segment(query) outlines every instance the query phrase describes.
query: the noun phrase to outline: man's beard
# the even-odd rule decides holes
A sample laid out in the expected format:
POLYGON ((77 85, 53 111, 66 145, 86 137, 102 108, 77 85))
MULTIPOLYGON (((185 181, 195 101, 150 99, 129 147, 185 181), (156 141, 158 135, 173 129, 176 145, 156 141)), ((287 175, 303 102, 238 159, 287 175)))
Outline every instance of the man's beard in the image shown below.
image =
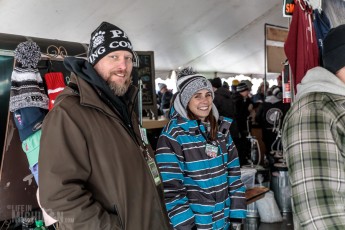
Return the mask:
POLYGON ((132 81, 131 77, 127 79, 126 80, 124 85, 119 85, 114 82, 108 82, 108 84, 113 93, 117 96, 123 96, 127 91, 132 81))

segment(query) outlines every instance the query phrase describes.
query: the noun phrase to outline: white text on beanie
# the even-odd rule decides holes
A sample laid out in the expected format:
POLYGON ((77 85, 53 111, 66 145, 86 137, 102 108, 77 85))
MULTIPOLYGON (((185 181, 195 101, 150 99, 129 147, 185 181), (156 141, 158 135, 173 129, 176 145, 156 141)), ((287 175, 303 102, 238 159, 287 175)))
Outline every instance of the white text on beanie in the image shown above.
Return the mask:
POLYGON ((136 56, 134 53, 132 44, 124 31, 118 27, 107 22, 102 22, 100 26, 91 34, 91 38, 88 51, 88 60, 90 64, 94 66, 97 62, 109 53, 119 50, 125 50, 133 54, 134 59, 136 56))

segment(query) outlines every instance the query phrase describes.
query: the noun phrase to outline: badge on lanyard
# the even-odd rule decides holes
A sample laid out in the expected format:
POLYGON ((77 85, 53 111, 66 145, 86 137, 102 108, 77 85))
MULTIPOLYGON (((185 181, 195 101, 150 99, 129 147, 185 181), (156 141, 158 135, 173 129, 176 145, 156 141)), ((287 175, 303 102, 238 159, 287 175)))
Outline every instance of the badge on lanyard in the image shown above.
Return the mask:
POLYGON ((208 156, 212 158, 215 158, 217 156, 218 150, 218 146, 210 144, 209 145, 207 142, 205 151, 207 155, 208 156))
POLYGON ((154 180, 156 185, 159 185, 161 182, 158 170, 155 162, 154 159, 150 158, 147 161, 147 163, 149 167, 154 180))

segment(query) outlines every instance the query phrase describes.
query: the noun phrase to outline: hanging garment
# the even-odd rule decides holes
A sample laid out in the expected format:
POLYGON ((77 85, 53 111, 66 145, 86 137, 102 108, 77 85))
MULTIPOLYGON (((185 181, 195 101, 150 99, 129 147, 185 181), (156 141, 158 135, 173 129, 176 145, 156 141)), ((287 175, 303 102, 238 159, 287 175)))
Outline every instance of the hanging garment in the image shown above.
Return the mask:
POLYGON ((304 1, 300 0, 295 0, 295 7, 287 39, 284 45, 284 50, 287 57, 290 63, 292 76, 294 80, 294 87, 296 91, 296 85, 301 82, 301 80, 304 76, 308 70, 314 67, 319 66, 319 54, 316 36, 314 27, 312 21, 312 8, 304 3, 304 1))
POLYGON ((65 87, 64 77, 62 73, 60 72, 52 72, 50 73, 46 73, 44 78, 47 86, 48 95, 49 99, 49 110, 51 110, 53 108, 54 104, 56 98, 65 87))
POLYGON ((314 26, 318 42, 319 54, 319 60, 321 67, 322 65, 322 55, 323 41, 325 37, 331 28, 330 22, 324 11, 320 11, 317 9, 315 10, 314 11, 314 26))
MULTIPOLYGON (((22 142, 22 148, 25 153, 27 157, 30 169, 33 168, 35 168, 35 165, 38 163, 39 151, 40 144, 41 134, 42 133, 41 129, 39 130, 28 137, 22 142)), ((36 179, 36 177, 34 173, 32 172, 36 179)), ((36 180, 37 184, 38 184, 38 180, 36 180)))

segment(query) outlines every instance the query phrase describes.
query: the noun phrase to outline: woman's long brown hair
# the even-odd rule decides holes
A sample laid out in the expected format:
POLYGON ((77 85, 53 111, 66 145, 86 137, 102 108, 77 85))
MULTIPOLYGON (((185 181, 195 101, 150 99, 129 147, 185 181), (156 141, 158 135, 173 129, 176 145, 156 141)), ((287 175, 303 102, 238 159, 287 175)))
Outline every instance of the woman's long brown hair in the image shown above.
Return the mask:
MULTIPOLYGON (((218 127, 217 122, 214 116, 213 117, 213 113, 212 108, 209 114, 205 119, 205 121, 210 123, 210 127, 211 127, 210 131, 210 135, 209 138, 211 141, 215 141, 217 137, 217 135, 218 127)), ((189 119, 194 120, 199 120, 199 118, 195 116, 187 106, 187 114, 189 119)))

